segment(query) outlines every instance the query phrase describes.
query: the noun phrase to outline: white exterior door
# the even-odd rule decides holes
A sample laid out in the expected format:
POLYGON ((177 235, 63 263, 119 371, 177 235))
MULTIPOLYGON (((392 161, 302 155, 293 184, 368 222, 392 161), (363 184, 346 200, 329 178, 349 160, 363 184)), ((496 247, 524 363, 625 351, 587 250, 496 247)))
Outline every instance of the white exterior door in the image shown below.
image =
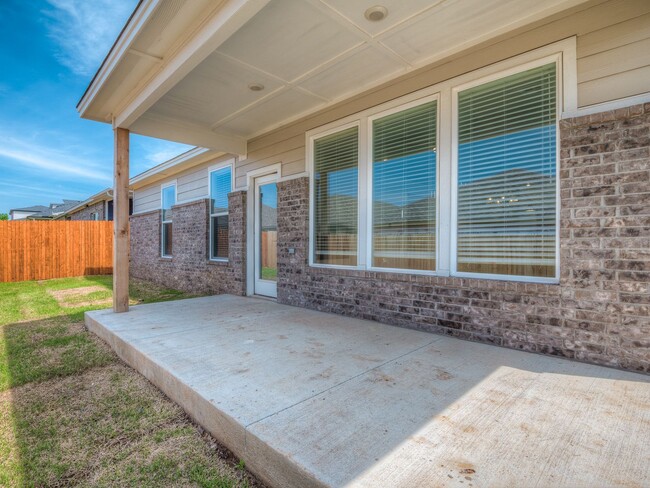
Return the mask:
POLYGON ((254 294, 270 297, 277 297, 277 179, 276 174, 255 178, 254 193, 254 285, 254 294))

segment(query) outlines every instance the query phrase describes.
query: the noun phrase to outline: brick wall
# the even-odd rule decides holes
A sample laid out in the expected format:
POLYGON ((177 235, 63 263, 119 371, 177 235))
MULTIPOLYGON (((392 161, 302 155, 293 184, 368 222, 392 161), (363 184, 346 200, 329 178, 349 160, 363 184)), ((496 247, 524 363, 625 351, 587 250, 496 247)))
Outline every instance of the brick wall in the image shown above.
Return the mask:
POLYGON ((561 256, 561 283, 554 285, 318 268, 308 268, 308 240, 309 190, 307 177, 278 184, 278 302, 353 316, 482 342, 650 373, 650 104, 626 109, 561 121, 561 256))
POLYGON ((91 220, 91 213, 97 212, 99 216, 97 220, 104 220, 105 208, 105 202, 102 201, 82 209, 74 213, 70 214, 70 220, 91 220))
POLYGON ((241 295, 245 294, 245 248, 246 244, 245 223, 246 195, 243 191, 229 194, 230 211, 229 216, 229 262, 214 262, 209 260, 209 200, 205 199, 173 207, 173 258, 161 258, 160 253, 161 215, 159 210, 137 215, 131 216, 131 260, 130 271, 132 276, 173 288, 195 293, 217 294, 224 293, 241 295))

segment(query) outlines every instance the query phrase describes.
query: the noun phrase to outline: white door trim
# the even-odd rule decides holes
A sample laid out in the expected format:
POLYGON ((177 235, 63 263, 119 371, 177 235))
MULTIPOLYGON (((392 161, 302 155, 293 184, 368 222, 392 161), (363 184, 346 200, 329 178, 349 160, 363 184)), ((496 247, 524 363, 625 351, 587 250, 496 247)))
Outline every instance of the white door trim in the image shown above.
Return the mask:
POLYGON ((281 173, 281 162, 255 170, 249 171, 246 175, 247 196, 246 203, 246 294, 249 296, 255 295, 255 182, 258 177, 275 175, 276 181, 280 181, 282 176, 281 173))
POLYGON ((278 177, 272 174, 256 178, 254 182, 254 229, 253 233, 254 241, 253 267, 254 269, 254 294, 266 297, 277 298, 277 280, 275 281, 262 278, 262 255, 261 251, 262 223, 262 213, 257 213, 261 206, 261 187, 268 185, 276 185, 276 190, 278 177))

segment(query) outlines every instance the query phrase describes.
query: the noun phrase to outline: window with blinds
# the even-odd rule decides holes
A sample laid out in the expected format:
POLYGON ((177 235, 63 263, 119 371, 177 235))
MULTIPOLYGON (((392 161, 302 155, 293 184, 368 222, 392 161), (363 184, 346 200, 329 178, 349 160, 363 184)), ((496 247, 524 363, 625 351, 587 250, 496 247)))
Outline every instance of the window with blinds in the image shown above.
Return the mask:
POLYGON ((171 257, 172 255, 173 230, 172 217, 172 207, 176 202, 176 185, 171 185, 166 187, 162 188, 161 193, 162 206, 161 219, 161 255, 164 257, 171 257))
POLYGON ((355 266, 357 262, 358 208, 358 127, 354 127, 316 139, 313 145, 314 179, 313 195, 314 205, 314 263, 334 265, 355 266))
POLYGON ((462 91, 458 95, 458 140, 457 271, 464 272, 532 277, 554 277, 556 273, 556 123, 556 64, 552 63, 462 91))
POLYGON ((376 267, 434 271, 436 267, 436 186, 437 102, 433 101, 373 120, 372 128, 372 265, 376 267))
POLYGON ((229 246, 228 207, 228 195, 232 189, 232 170, 230 166, 229 166, 210 172, 210 259, 217 260, 228 260, 229 246))

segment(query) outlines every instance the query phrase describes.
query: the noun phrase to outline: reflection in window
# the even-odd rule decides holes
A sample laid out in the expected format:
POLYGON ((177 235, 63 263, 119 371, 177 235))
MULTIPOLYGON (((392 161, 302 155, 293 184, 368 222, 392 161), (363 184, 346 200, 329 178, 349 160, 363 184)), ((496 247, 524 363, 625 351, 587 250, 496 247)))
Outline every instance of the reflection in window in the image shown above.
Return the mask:
POLYGON ((210 172, 210 259, 224 260, 228 259, 229 246, 228 205, 228 195, 231 191, 232 185, 232 171, 230 166, 229 166, 210 172))
POLYGON ((161 241, 161 254, 165 257, 171 257, 172 255, 173 230, 172 225, 172 207, 176 202, 176 188, 174 184, 166 187, 162 188, 162 218, 161 241))
POLYGON ((462 91, 458 98, 458 225, 457 270, 463 272, 542 277, 555 277, 556 231, 556 64, 552 63, 462 91))
POLYGON ((320 264, 356 266, 357 262, 358 208, 358 127, 353 127, 314 141, 314 215, 315 225, 314 262, 320 264))
POLYGON ((434 101, 374 120, 372 127, 373 223, 373 242, 372 265, 378 267, 435 271, 436 239, 436 137, 437 105, 434 101))

